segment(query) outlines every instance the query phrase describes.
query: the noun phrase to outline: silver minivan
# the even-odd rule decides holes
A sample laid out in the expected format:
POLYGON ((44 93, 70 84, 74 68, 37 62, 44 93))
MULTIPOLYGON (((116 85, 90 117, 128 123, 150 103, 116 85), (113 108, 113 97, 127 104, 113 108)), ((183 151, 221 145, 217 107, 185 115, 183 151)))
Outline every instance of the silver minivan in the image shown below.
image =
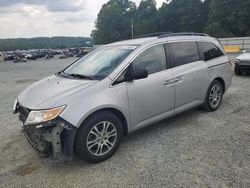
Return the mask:
POLYGON ((14 112, 19 114, 19 118, 23 123, 23 132, 31 144, 46 161, 53 162, 59 162, 71 160, 75 152, 82 158, 88 162, 97 163, 103 161, 111 157, 119 147, 122 137, 136 130, 192 108, 201 106, 205 111, 214 111, 218 109, 222 101, 223 95, 230 86, 232 81, 232 73, 229 60, 217 39, 210 37, 205 34, 191 33, 178 33, 174 34, 165 34, 153 37, 147 37, 117 42, 100 47, 56 74, 43 79, 24 90, 17 98, 14 105, 14 112))

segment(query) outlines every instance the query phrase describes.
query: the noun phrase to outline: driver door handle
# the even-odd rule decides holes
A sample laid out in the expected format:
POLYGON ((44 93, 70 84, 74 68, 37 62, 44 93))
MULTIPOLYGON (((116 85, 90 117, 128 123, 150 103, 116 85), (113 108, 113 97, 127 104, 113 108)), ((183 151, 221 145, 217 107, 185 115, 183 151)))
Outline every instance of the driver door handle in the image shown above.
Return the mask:
POLYGON ((184 80, 184 76, 179 76, 175 78, 174 79, 174 83, 182 82, 184 80))
POLYGON ((171 79, 164 81, 164 85, 167 86, 171 85, 171 86, 175 83, 174 79, 171 79))
POLYGON ((184 76, 178 76, 178 77, 164 81, 164 85, 166 86, 170 86, 168 85, 172 86, 177 83, 183 82, 184 78, 184 76))

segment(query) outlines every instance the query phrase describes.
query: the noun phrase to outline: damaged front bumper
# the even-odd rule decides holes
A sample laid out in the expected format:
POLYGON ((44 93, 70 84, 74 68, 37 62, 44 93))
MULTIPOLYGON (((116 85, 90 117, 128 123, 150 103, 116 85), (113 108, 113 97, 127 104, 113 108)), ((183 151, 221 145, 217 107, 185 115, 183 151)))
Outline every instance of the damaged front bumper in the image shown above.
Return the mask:
POLYGON ((53 156, 55 159, 63 154, 72 157, 73 155, 73 147, 74 139, 76 132, 76 128, 71 124, 65 120, 60 117, 55 118, 55 119, 45 123, 33 125, 26 125, 24 124, 29 114, 30 110, 18 104, 16 110, 15 108, 15 113, 19 113, 19 118, 23 123, 23 129, 22 131, 29 142, 34 149, 38 151, 40 157, 46 157, 53 156))
POLYGON ((55 125, 51 127, 46 127, 38 128, 35 126, 23 126, 23 130, 22 131, 33 148, 38 151, 41 157, 45 157, 53 155, 55 157, 59 157, 62 153, 62 132, 64 128, 60 126, 55 125))

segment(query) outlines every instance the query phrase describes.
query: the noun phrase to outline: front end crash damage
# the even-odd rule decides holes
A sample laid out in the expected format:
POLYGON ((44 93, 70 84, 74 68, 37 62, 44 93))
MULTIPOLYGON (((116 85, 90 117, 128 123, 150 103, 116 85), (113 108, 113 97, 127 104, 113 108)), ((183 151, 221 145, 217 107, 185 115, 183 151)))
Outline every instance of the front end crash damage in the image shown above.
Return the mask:
POLYGON ((55 157, 60 156, 62 152, 62 140, 61 136, 64 129, 63 127, 57 126, 56 124, 51 127, 44 127, 38 128, 35 126, 23 126, 23 130, 22 131, 33 148, 36 149, 41 157, 46 157, 52 155, 55 157))
POLYGON ((15 113, 19 113, 19 118, 23 123, 23 129, 22 131, 33 148, 38 151, 40 157, 46 158, 52 156, 55 158, 57 158, 63 155, 67 156, 72 158, 73 154, 73 148, 74 140, 77 130, 78 129, 60 117, 55 118, 55 119, 48 122, 42 124, 30 125, 25 125, 25 122, 29 114, 30 110, 18 104, 15 113))

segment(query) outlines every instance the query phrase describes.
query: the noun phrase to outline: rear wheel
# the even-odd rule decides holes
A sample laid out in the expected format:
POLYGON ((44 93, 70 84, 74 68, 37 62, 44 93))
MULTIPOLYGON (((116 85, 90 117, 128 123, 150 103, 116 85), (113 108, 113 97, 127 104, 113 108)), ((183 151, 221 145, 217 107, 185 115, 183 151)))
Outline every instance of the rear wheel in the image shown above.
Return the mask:
POLYGON ((84 160, 88 162, 94 163, 98 163, 103 161, 111 157, 117 150, 120 144, 122 136, 122 131, 123 131, 121 122, 117 116, 110 112, 99 112, 88 119, 80 128, 77 135, 76 140, 76 149, 80 157, 84 160))
POLYGON ((234 71, 235 75, 242 75, 241 71, 240 71, 238 66, 236 64, 235 67, 234 71))
POLYGON ((223 88, 221 82, 217 80, 214 80, 211 84, 207 92, 205 101, 202 107, 204 110, 209 111, 214 111, 218 109, 222 101, 223 95, 223 88))

